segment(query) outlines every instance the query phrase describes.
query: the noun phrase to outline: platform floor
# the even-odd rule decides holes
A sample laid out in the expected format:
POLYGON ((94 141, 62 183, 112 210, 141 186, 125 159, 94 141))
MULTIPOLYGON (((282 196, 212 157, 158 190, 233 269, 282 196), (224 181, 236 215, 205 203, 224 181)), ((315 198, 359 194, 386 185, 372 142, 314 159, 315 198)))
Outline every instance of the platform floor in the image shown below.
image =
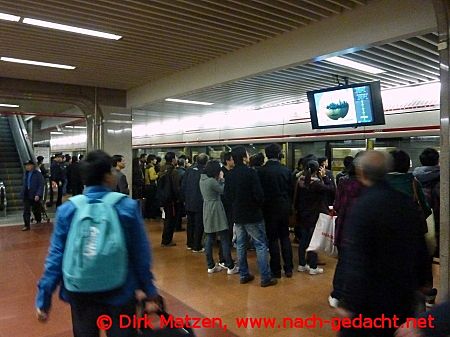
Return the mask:
MULTIPOLYGON (((199 337, 251 336, 260 337, 270 336, 279 337, 301 336, 308 337, 327 337, 336 335, 330 326, 314 329, 286 329, 275 327, 271 329, 246 329, 236 327, 236 317, 260 317, 277 318, 277 324, 286 317, 297 318, 308 318, 314 314, 326 320, 332 319, 334 313, 327 303, 335 265, 335 259, 322 256, 321 260, 326 262, 324 274, 314 276, 296 272, 291 280, 283 277, 275 287, 263 288, 259 286, 259 276, 256 266, 255 252, 249 252, 249 265, 256 278, 252 283, 244 285, 239 284, 239 275, 228 276, 225 272, 208 275, 204 254, 193 253, 185 248, 186 232, 175 232, 176 247, 164 248, 160 247, 162 225, 158 220, 146 223, 148 235, 153 245, 154 272, 157 286, 167 299, 169 312, 178 317, 184 317, 187 313, 192 317, 221 317, 229 329, 226 333, 219 329, 203 329, 196 332, 199 337)), ((52 229, 52 224, 42 224, 33 226, 30 232, 20 232, 20 226, 0 227, 0 337, 72 337, 69 306, 54 296, 51 318, 47 323, 43 324, 37 321, 34 314, 34 299, 36 291, 36 283, 41 275, 52 229)), ((297 266, 297 246, 294 246, 295 265, 297 266)))

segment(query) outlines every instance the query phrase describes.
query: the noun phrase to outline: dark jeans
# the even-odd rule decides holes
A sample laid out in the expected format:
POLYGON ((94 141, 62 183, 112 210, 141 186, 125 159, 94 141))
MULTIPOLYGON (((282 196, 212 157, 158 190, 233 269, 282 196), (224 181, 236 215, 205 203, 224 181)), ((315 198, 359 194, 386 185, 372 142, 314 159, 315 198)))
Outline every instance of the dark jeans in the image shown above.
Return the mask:
POLYGON ((57 182, 58 188, 58 192, 56 204, 56 207, 58 207, 62 204, 63 190, 63 182, 61 181, 62 182, 57 182))
POLYGON ((24 222, 24 226, 29 228, 30 226, 31 211, 33 211, 34 217, 37 223, 42 221, 41 212, 41 206, 40 201, 37 202, 32 199, 24 198, 23 202, 24 204, 23 218, 24 222))
MULTIPOLYGON (((224 205, 226 215, 228 224, 228 237, 230 249, 231 249, 232 245, 233 233, 233 229, 234 223, 232 217, 232 209, 224 205)), ((219 241, 219 259, 221 263, 226 263, 224 255, 222 250, 222 246, 219 241)))
POLYGON ((339 300, 342 299, 343 295, 342 290, 345 282, 344 277, 342 270, 342 263, 340 257, 342 253, 340 248, 339 253, 334 275, 333 280, 333 289, 331 293, 331 296, 339 300))
POLYGON ((306 252, 311 240, 315 227, 306 228, 298 226, 295 227, 295 232, 300 241, 298 249, 299 261, 299 265, 304 266, 307 264, 313 269, 317 268, 317 253, 312 251, 306 252))
POLYGON ((201 250, 203 247, 202 243, 204 227, 203 224, 203 212, 188 212, 187 238, 188 242, 187 241, 187 246, 197 251, 201 250))
MULTIPOLYGON (((134 299, 127 304, 120 306, 115 306, 97 303, 92 300, 84 299, 71 299, 71 308, 73 331, 74 337, 99 337, 99 329, 97 325, 97 319, 103 315, 108 315, 112 320, 112 326, 107 332, 108 337, 136 337, 136 330, 131 327, 129 328, 120 328, 120 315, 130 316, 131 320, 136 312, 136 305, 134 299)), ((123 323, 129 323, 126 318, 123 323)))
POLYGON ((166 245, 172 242, 175 227, 176 223, 176 210, 175 203, 172 203, 165 206, 164 207, 165 217, 164 222, 164 226, 162 236, 162 245, 166 245))
POLYGON ((231 252, 228 238, 229 236, 228 230, 218 232, 214 233, 206 233, 205 252, 207 264, 210 269, 214 268, 215 264, 213 256, 213 246, 216 241, 216 235, 219 237, 225 262, 226 267, 231 269, 235 267, 231 256, 231 252))
POLYGON ((286 273, 291 273, 293 269, 293 254, 289 234, 289 214, 277 214, 273 212, 265 215, 266 232, 270 256, 270 264, 271 270, 274 275, 277 275, 281 273, 280 245, 281 243, 281 253, 284 264, 283 268, 286 273))

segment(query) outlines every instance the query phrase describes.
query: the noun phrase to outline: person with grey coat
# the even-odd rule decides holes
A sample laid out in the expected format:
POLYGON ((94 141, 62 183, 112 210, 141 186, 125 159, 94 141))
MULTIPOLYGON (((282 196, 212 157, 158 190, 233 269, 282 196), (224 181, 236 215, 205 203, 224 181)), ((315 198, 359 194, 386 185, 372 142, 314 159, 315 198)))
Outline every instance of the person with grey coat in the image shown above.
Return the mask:
POLYGON ((205 173, 201 174, 199 185, 203 200, 203 215, 204 231, 206 235, 205 250, 208 270, 208 274, 222 271, 223 267, 214 262, 213 253, 213 245, 216 240, 216 235, 219 237, 226 266, 228 270, 227 275, 235 274, 239 272, 238 267, 234 265, 231 255, 230 244, 228 239, 229 235, 228 221, 226 215, 224 207, 222 203, 221 196, 224 191, 224 184, 223 173, 221 170, 220 161, 212 160, 205 165, 205 173))

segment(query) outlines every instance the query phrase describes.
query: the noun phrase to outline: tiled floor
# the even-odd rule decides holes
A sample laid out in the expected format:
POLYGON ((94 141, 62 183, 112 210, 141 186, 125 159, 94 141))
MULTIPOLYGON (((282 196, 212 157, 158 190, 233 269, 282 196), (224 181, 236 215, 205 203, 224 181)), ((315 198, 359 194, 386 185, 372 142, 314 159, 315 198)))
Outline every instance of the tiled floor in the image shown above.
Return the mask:
MULTIPOLYGON (((196 254, 185 249, 185 232, 175 233, 176 247, 166 248, 159 247, 162 225, 158 222, 147 223, 148 235, 153 245, 154 272, 157 285, 166 298, 168 305, 168 311, 177 317, 184 317, 187 313, 192 317, 221 317, 229 330, 225 333, 219 329, 203 329, 196 332, 198 337, 267 336, 279 337, 302 336, 321 337, 336 336, 330 326, 314 329, 285 329, 277 327, 284 317, 299 318, 307 318, 314 314, 324 319, 329 319, 334 315, 327 303, 335 262, 333 258, 321 257, 326 263, 324 275, 310 276, 303 273, 295 273, 292 279, 282 278, 275 287, 260 288, 254 251, 249 253, 250 270, 256 274, 256 280, 249 284, 240 285, 238 275, 228 275, 224 272, 213 274, 207 274, 204 254, 196 254), (235 320, 240 317, 272 317, 277 319, 276 327, 269 329, 252 329, 238 328, 235 320)), ((0 228, 0 337, 72 337, 69 306, 63 303, 54 296, 51 318, 46 324, 37 322, 34 315, 34 300, 36 283, 41 274, 53 225, 44 224, 32 227, 31 232, 21 232, 19 226, 0 228)))

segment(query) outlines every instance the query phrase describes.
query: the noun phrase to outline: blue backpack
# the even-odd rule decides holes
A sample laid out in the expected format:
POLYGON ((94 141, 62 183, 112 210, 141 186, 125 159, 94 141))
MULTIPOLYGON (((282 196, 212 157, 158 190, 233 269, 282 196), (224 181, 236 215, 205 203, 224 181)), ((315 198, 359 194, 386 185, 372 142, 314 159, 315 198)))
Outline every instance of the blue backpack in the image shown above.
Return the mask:
POLYGON ((90 200, 85 195, 79 195, 68 199, 77 207, 67 237, 62 266, 64 285, 67 290, 74 292, 101 292, 116 289, 125 283, 128 271, 128 256, 124 232, 114 205, 126 196, 120 193, 110 192, 101 199, 90 200))

